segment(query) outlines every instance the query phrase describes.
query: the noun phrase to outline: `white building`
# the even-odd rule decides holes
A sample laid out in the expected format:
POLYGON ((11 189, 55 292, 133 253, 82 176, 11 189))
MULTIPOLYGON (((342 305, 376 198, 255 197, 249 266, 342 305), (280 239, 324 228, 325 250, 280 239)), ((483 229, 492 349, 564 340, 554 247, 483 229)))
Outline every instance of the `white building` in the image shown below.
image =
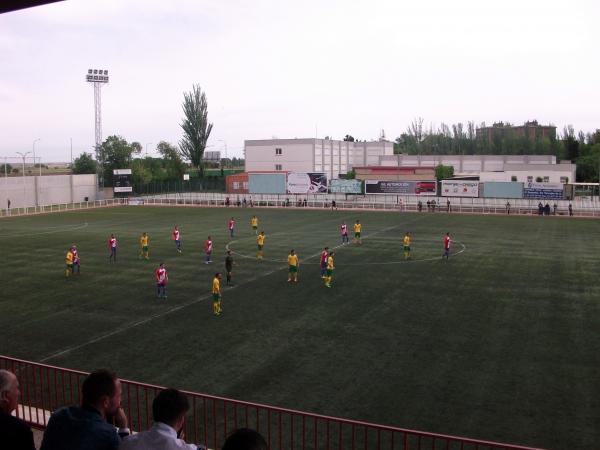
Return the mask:
POLYGON ((527 183, 536 182, 565 184, 574 182, 575 179, 576 165, 568 163, 562 164, 538 164, 534 165, 522 164, 504 164, 504 171, 480 172, 479 176, 481 182, 490 181, 515 181, 527 183))
POLYGON ((557 163, 556 157, 552 155, 417 155, 397 154, 399 155, 384 156, 380 157, 380 166, 390 166, 431 167, 441 164, 454 167, 454 176, 479 176, 481 181, 504 181, 535 182, 540 178, 542 182, 559 183, 569 183, 575 181, 576 166, 568 161, 557 163))
POLYGON ((393 156, 393 143, 385 140, 365 142, 350 142, 326 139, 303 138, 305 139, 298 139, 246 140, 244 146, 246 171, 325 172, 329 179, 338 178, 340 174, 345 174, 355 166, 379 165, 380 156, 393 156))

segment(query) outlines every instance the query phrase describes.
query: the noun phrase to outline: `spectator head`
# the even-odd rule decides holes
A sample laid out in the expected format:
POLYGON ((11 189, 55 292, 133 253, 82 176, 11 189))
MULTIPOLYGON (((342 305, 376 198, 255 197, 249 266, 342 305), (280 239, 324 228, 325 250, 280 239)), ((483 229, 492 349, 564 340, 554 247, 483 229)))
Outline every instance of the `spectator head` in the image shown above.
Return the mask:
POLYGON ((5 370, 0 370, 0 411, 10 415, 17 407, 20 393, 19 383, 17 377, 12 372, 5 370))
POLYGON ((120 407, 121 403, 121 397, 122 393, 121 384, 115 373, 105 369, 101 369, 93 372, 87 376, 82 385, 82 405, 89 406, 96 408, 104 417, 115 415, 120 407))
POLYGON ((246 428, 241 428, 231 433, 223 445, 222 450, 267 450, 267 443, 261 434, 254 430, 246 428))
POLYGON ((155 398, 152 405, 153 420, 156 422, 161 422, 170 426, 179 432, 184 423, 186 414, 190 408, 189 402, 186 395, 175 389, 164 389, 155 398))

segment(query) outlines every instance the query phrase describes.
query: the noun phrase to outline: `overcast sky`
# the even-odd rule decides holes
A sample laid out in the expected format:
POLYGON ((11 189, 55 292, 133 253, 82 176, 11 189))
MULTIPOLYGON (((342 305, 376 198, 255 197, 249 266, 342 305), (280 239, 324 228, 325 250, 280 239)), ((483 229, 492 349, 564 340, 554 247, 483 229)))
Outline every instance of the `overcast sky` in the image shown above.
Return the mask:
POLYGON ((37 137, 36 150, 47 161, 68 161, 71 137, 75 156, 94 145, 93 87, 84 81, 87 68, 109 69, 110 83, 102 89, 103 138, 115 133, 153 148, 162 139, 176 144, 181 137, 182 95, 197 82, 207 94, 210 119, 214 124, 209 150, 228 150, 229 156, 242 154, 244 139, 328 136, 340 139, 347 133, 361 139, 377 139, 382 128, 390 140, 400 135, 415 117, 422 116, 427 124, 507 121, 518 123, 533 119, 560 127, 569 124, 588 132, 600 127, 600 93, 599 84, 600 4, 597 0, 531 1, 527 0, 494 2, 477 0, 361 1, 207 0, 191 1, 73 0, 0 15, 0 156, 14 156, 16 151, 29 151, 37 137))

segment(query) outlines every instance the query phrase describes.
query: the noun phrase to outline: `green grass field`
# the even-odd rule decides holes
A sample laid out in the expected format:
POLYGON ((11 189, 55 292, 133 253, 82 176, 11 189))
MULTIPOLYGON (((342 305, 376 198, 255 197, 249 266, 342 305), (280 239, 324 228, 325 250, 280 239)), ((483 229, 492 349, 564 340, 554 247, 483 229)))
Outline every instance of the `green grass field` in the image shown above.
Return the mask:
POLYGON ((600 222, 556 217, 499 217, 368 212, 292 210, 122 207, 0 220, 0 245, 3 262, 0 308, 0 354, 84 370, 110 366, 126 378, 251 401, 410 428, 557 449, 593 449, 600 443, 600 263, 600 222), (210 296, 211 275, 222 270, 225 246, 229 241, 225 222, 232 214, 237 220, 237 235, 230 247, 236 252, 235 287, 223 290, 223 316, 213 317, 210 296), (358 218, 363 224, 364 244, 338 247, 334 287, 327 290, 319 277, 318 254, 323 246, 340 246, 338 227, 343 219, 350 225, 358 218), (169 299, 163 302, 155 298, 153 271, 162 260, 169 270, 169 299), (82 275, 64 278, 64 254, 71 243, 77 243, 82 261, 82 275), (248 222, 254 212, 267 235, 264 261, 255 260, 255 239, 248 222), (287 284, 286 255, 294 247, 301 259, 299 284, 287 284), (113 231, 120 240, 118 264, 109 264, 106 238, 113 231), (139 260, 138 236, 145 230, 150 234, 151 261, 139 260), (202 243, 209 233, 215 242, 214 264, 203 265, 202 243), (456 241, 450 261, 441 261, 442 237, 448 230, 456 241), (406 230, 413 234, 413 261, 403 262, 401 239, 406 230), (181 228, 184 253, 178 255, 169 234, 176 223, 181 228))

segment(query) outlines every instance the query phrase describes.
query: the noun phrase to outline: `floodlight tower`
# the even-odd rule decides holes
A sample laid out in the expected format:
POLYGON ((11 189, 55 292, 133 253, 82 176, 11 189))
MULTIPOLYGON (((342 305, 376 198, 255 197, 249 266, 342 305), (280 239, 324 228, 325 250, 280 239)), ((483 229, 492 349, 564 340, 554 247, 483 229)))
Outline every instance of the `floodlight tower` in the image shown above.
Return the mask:
POLYGON ((94 89, 95 124, 95 145, 96 159, 98 163, 99 176, 98 180, 101 187, 104 187, 103 173, 104 161, 104 156, 101 148, 102 142, 102 130, 101 107, 101 89, 102 85, 109 82, 108 70, 100 69, 88 69, 86 77, 86 82, 93 83, 94 89))

